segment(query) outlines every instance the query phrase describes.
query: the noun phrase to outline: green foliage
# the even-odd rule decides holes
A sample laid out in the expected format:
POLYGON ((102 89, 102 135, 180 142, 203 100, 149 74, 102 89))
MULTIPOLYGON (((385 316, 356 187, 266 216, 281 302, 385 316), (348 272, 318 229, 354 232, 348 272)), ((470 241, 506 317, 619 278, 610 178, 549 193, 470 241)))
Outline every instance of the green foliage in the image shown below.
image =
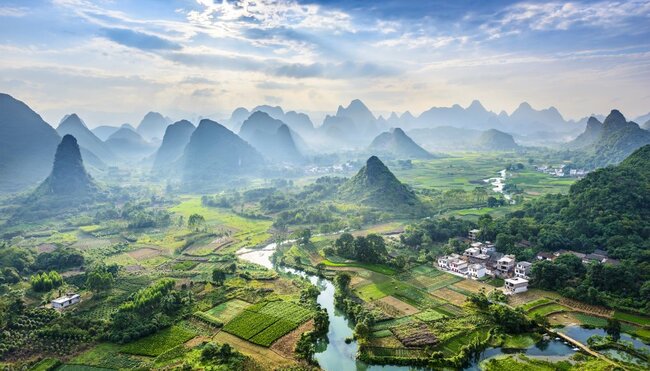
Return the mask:
POLYGON ((84 263, 84 256, 72 248, 66 247, 62 247, 50 252, 45 252, 38 255, 33 265, 33 270, 61 270, 72 267, 82 266, 84 263))
POLYGON ((404 233, 400 235, 400 240, 404 245, 415 248, 423 246, 430 246, 435 242, 447 242, 450 238, 457 237, 461 237, 467 235, 467 231, 476 228, 477 225, 473 222, 467 220, 451 217, 449 218, 428 218, 416 224, 409 225, 406 229, 404 233))
POLYGON ((101 264, 95 266, 90 270, 86 272, 86 278, 85 282, 88 289, 95 292, 105 291, 110 289, 113 285, 116 277, 119 270, 119 266, 115 265, 108 266, 101 264))
POLYGON ((188 221, 188 228, 193 229, 191 230, 197 231, 202 230, 205 226, 205 219, 202 215, 194 213, 189 216, 188 221))
POLYGON ((371 234, 364 236, 353 237, 350 233, 343 233, 334 243, 336 253, 343 257, 356 260, 365 263, 377 263, 385 261, 387 253, 385 242, 381 236, 375 234, 371 234))
POLYGON ((119 348, 121 352, 129 354, 149 356, 155 357, 177 346, 186 342, 196 336, 196 333, 188 329, 181 326, 172 326, 161 330, 152 335, 142 338, 128 344, 123 345, 119 348))
POLYGON ((59 287, 62 285, 63 281, 62 277, 55 271, 50 271, 49 273, 45 272, 39 273, 30 277, 30 283, 33 290, 37 292, 46 292, 59 287))

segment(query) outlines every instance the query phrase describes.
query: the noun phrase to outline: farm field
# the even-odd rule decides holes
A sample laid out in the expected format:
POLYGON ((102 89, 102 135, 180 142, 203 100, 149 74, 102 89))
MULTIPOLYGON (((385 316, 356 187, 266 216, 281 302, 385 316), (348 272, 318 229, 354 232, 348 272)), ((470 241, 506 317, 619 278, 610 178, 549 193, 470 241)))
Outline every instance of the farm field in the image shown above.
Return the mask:
POLYGON ((313 316, 310 310, 293 303, 282 301, 274 301, 257 304, 249 307, 245 309, 224 326, 222 330, 245 340, 248 340, 255 344, 268 347, 276 340, 290 332, 313 316))
POLYGON ((557 312, 570 311, 570 309, 566 307, 556 303, 550 303, 537 306, 535 307, 527 313, 530 317, 537 315, 546 316, 552 313, 557 312))
POLYGON ((135 341, 121 347, 120 348, 120 352, 129 354, 155 357, 165 352, 170 349, 175 347, 188 341, 197 335, 196 333, 186 328, 179 326, 172 326, 147 337, 135 341))
POLYGON ((222 323, 227 323, 239 314, 244 310, 250 306, 250 304, 238 299, 234 299, 218 305, 217 305, 204 313, 214 318, 218 321, 222 323))

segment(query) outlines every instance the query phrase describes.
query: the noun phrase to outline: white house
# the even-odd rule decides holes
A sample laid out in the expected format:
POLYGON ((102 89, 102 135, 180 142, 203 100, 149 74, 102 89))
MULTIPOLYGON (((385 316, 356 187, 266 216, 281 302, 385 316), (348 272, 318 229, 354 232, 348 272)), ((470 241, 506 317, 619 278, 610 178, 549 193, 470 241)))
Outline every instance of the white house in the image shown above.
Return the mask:
POLYGON ((447 269, 449 268, 448 264, 449 260, 449 257, 447 256, 441 256, 443 257, 439 257, 437 261, 438 267, 442 269, 447 269))
POLYGON ((474 257, 480 254, 481 252, 480 248, 476 247, 471 247, 465 250, 463 255, 469 257, 474 257))
POLYGON ((528 284, 528 280, 518 277, 514 277, 516 278, 511 278, 505 279, 505 294, 511 295, 521 293, 527 291, 528 284))
POLYGON ((453 272, 464 274, 467 274, 468 264, 468 262, 459 258, 454 258, 450 260, 449 259, 448 266, 449 264, 449 269, 453 272))
POLYGON ((481 264, 470 264, 468 268, 467 273, 468 277, 475 279, 479 279, 485 276, 487 272, 487 271, 486 267, 481 264))
POLYGON ((515 270, 515 276, 521 278, 528 279, 530 274, 530 270, 532 265, 530 262, 523 261, 516 263, 515 270))
POLYGON ((59 298, 55 299, 54 298, 51 302, 52 308, 57 309, 61 309, 66 308, 72 305, 76 304, 80 302, 80 295, 78 294, 70 293, 63 296, 59 298))
POLYGON ((512 270, 515 265, 516 260, 514 255, 505 255, 497 261, 497 265, 496 267, 497 273, 501 276, 507 276, 511 270, 512 270))
POLYGON ((470 239, 474 241, 476 240, 480 231, 479 229, 471 229, 468 234, 470 239))

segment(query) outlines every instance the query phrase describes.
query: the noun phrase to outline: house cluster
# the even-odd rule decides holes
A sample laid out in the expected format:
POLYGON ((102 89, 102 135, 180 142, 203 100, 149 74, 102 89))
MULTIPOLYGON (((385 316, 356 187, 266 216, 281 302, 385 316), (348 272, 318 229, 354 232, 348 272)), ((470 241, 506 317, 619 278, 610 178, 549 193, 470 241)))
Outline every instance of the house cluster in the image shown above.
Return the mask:
POLYGON ((532 263, 524 261, 517 262, 514 255, 505 255, 496 251, 494 244, 488 241, 482 242, 476 241, 479 231, 473 230, 469 232, 469 237, 471 241, 470 247, 465 250, 462 255, 456 253, 446 256, 442 256, 437 259, 437 264, 438 268, 453 274, 467 278, 476 280, 488 276, 503 278, 506 281, 505 288, 507 294, 513 294, 526 291, 531 267, 532 263))
POLYGON ((63 296, 52 300, 51 303, 52 308, 57 309, 63 309, 75 304, 79 303, 81 301, 80 296, 79 294, 73 293, 69 293, 63 296))
POLYGON ((355 164, 351 162, 347 162, 343 164, 338 164, 330 166, 316 166, 306 169, 306 173, 311 174, 327 174, 340 173, 355 170, 355 164))
POLYGON ((583 177, 587 175, 588 171, 584 169, 576 169, 570 168, 565 165, 553 166, 544 165, 542 166, 535 166, 536 171, 540 172, 554 176, 561 177, 583 177))
POLYGON ((586 254, 569 250, 559 250, 553 253, 547 252, 541 252, 537 254, 536 258, 541 261, 546 260, 552 261, 556 259, 561 255, 570 254, 575 256, 581 259, 583 264, 589 264, 594 263, 610 265, 616 265, 620 264, 620 261, 609 257, 607 252, 599 249, 595 249, 593 253, 586 254))

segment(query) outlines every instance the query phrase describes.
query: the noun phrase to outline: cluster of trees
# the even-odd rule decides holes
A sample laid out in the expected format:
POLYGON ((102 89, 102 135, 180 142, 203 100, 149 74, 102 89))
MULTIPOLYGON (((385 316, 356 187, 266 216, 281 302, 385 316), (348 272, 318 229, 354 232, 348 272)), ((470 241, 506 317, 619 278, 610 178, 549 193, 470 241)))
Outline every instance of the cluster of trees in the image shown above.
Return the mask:
POLYGON ((378 263, 386 261, 387 252, 385 243, 383 238, 376 234, 370 234, 366 236, 361 236, 355 237, 348 233, 344 233, 334 242, 334 251, 339 256, 367 263, 378 263))
POLYGON ((59 287, 63 284, 63 280, 59 273, 55 271, 43 272, 35 274, 30 277, 30 283, 33 290, 37 292, 46 292, 59 287))
POLYGON ((497 326, 501 328, 504 332, 514 334, 526 332, 531 330, 535 323, 528 319, 524 312, 521 308, 513 309, 497 302, 498 297, 489 297, 482 291, 469 295, 467 301, 485 315, 497 326))
POLYGON ((191 292, 182 290, 178 291, 174 289, 175 281, 171 279, 163 279, 131 295, 128 301, 119 306, 117 312, 113 314, 108 336, 111 341, 122 343, 129 342, 157 331, 172 324, 176 318, 189 312, 192 301, 191 292))
POLYGON ((62 247, 50 252, 43 252, 37 256, 32 268, 36 270, 63 270, 68 268, 81 266, 85 263, 84 256, 74 249, 69 247, 62 247))
POLYGON ((431 219, 426 219, 416 224, 410 225, 406 228, 404 233, 400 235, 400 239, 401 243, 412 248, 429 247, 434 243, 447 242, 450 238, 457 237, 466 236, 469 230, 476 228, 476 224, 471 221, 450 217, 451 218, 431 219))
POLYGON ((199 231, 205 229, 206 223, 205 219, 202 215, 195 213, 194 213, 189 216, 188 221, 188 228, 194 231, 199 231))
POLYGON ((91 269, 86 272, 85 283, 87 288, 92 291, 95 292, 107 291, 112 287, 117 276, 119 271, 119 267, 116 263, 108 266, 100 264, 95 266, 91 269))
MULTIPOLYGON (((205 344, 201 350, 200 359, 203 364, 218 365, 226 366, 226 369, 241 369, 243 365, 242 364, 246 357, 234 349, 228 344, 219 344, 211 342, 205 344)), ((192 369, 192 366, 188 364, 188 369, 192 369)))
POLYGON ((136 229, 167 226, 171 224, 171 213, 164 209, 147 207, 147 203, 141 203, 127 202, 121 210, 121 217, 127 221, 129 229, 136 229))

